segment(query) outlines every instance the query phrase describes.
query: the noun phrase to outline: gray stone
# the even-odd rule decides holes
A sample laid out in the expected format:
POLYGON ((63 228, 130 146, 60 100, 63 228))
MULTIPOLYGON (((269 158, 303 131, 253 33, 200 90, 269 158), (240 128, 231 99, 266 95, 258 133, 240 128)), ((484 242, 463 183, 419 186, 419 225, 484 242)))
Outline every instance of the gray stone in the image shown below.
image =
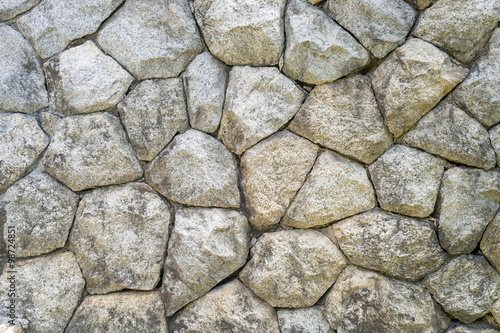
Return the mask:
POLYGON ((422 151, 402 145, 396 145, 381 156, 377 161, 370 165, 369 170, 377 194, 377 198, 381 208, 387 210, 401 214, 418 217, 425 217, 429 215, 433 212, 438 194, 442 176, 444 171, 445 161, 432 155, 422 151))
POLYGON ((411 39, 386 58, 375 70, 371 76, 374 91, 387 125, 396 138, 411 129, 418 122, 420 118, 432 109, 447 93, 467 76, 468 70, 453 63, 450 57, 433 45, 418 39, 411 39))
POLYGON ((155 78, 166 78, 178 76, 195 56, 202 51, 202 43, 187 0, 172 0, 166 1, 144 0, 128 0, 111 19, 105 25, 98 34, 97 41, 102 48, 124 66, 139 80, 155 78))
POLYGON ((480 245, 481 250, 484 255, 495 268, 500 272, 500 214, 497 214, 493 219, 488 225, 484 232, 480 245))
POLYGON ((177 135, 167 147, 148 165, 145 174, 146 181, 159 192, 170 200, 180 203, 195 206, 210 207, 237 208, 240 204, 240 194, 238 188, 238 171, 236 162, 228 149, 220 142, 207 134, 191 129, 183 134, 177 135))
POLYGON ((449 329, 445 332, 448 333, 498 333, 500 332, 496 329, 490 326, 480 322, 474 322, 476 323, 468 324, 469 325, 455 323, 451 325, 449 329))
POLYGON ((495 301, 492 307, 491 312, 494 317, 495 322, 500 325, 500 300, 496 300, 498 301, 495 301))
POLYGON ((51 59, 44 64, 44 69, 47 74, 47 81, 50 97, 50 108, 52 112, 64 115, 73 115, 104 110, 119 103, 133 80, 132 76, 126 71, 112 58, 105 55, 92 41, 88 41, 84 44, 70 49, 51 59))
POLYGON ((314 142, 366 163, 371 163, 392 145, 392 137, 385 126, 370 85, 369 79, 361 75, 343 79, 330 84, 315 87, 289 126, 290 130, 314 142))
POLYGON ((240 163, 242 175, 241 186, 246 207, 249 212, 249 220, 256 227, 268 227, 279 223, 295 194, 299 190, 315 161, 319 148, 310 142, 287 131, 283 131, 276 134, 254 146, 243 154, 240 163))
POLYGON ((41 1, 39 0, 4 0, 0 5, 0 21, 6 21, 11 19, 27 11, 36 5, 41 1))
POLYGON ((167 316, 171 316, 178 310, 188 303, 202 296, 224 279, 244 265, 248 256, 249 242, 249 225, 245 216, 236 211, 226 210, 218 208, 177 208, 175 216, 175 225, 170 238, 167 257, 164 268, 162 291, 167 316))
POLYGON ((41 126, 46 133, 50 136, 53 136, 55 132, 57 124, 58 118, 57 116, 51 113, 47 112, 41 112, 40 115, 40 120, 41 126))
POLYGON ((313 306, 333 283, 347 263, 346 259, 337 247, 332 243, 330 239, 318 231, 308 230, 288 230, 270 233, 265 233, 257 242, 251 250, 251 259, 239 274, 240 280, 246 285, 258 296, 274 307, 300 308, 313 306))
POLYGON ((1 322, 0 325, 0 331, 4 333, 22 333, 24 332, 22 324, 16 323, 13 325, 9 324, 7 319, 9 319, 10 318, 6 318, 5 322, 1 322))
POLYGON ((149 161, 153 159, 171 140, 178 131, 188 126, 187 112, 182 81, 179 77, 165 80, 150 80, 141 82, 134 90, 130 92, 118 106, 118 110, 122 121, 127 132, 130 142, 137 153, 139 159, 149 161))
POLYGON ((424 10, 425 9, 437 1, 435 0, 404 0, 407 2, 412 5, 413 5, 414 8, 420 11, 424 10))
POLYGON ((219 135, 223 142, 230 150, 239 155, 258 142, 276 132, 284 125, 297 113, 305 98, 305 93, 296 86, 294 82, 289 79, 275 67, 255 68, 246 66, 244 67, 234 67, 230 72, 225 104, 220 127, 219 135))
POLYGON ((500 124, 499 124, 489 130, 489 135, 492 146, 493 147, 496 154, 496 157, 497 165, 500 165, 500 124))
POLYGON ((330 327, 328 322, 325 318, 320 307, 315 306, 315 307, 299 309, 285 309, 277 310, 277 314, 281 333, 297 333, 301 332, 316 333, 335 333, 330 327))

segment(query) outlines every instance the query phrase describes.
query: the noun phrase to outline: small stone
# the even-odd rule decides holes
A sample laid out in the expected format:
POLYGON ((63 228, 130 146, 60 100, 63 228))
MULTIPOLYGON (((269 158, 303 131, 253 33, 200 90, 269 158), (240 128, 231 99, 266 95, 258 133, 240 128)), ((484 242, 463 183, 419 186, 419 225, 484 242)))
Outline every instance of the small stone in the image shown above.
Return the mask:
POLYGON ((276 68, 233 67, 229 75, 229 81, 219 135, 223 142, 230 150, 239 155, 258 142, 276 132, 284 125, 297 113, 305 98, 305 93, 296 86, 294 82, 289 79, 276 68))
POLYGON ((347 263, 346 259, 337 247, 332 243, 330 239, 318 231, 308 230, 288 230, 270 233, 265 233, 257 242, 251 250, 251 259, 239 274, 240 280, 246 285, 258 296, 274 307, 300 308, 313 306, 333 283, 347 263))
POLYGON ((500 165, 500 124, 499 124, 489 130, 489 135, 492 146, 493 147, 496 154, 496 157, 497 165, 500 165))
POLYGON ((140 160, 151 161, 170 142, 177 132, 186 127, 188 123, 186 105, 182 81, 179 77, 165 80, 150 80, 141 82, 133 91, 132 90, 118 106, 118 110, 130 141, 140 160))
POLYGON ((419 120, 423 116, 433 108, 447 93, 467 76, 468 69, 454 64, 450 57, 433 45, 418 39, 411 39, 382 62, 371 75, 374 92, 385 118, 386 124, 395 137, 399 137, 413 127, 419 120))
POLYGON ((355 76, 348 78, 342 79, 330 84, 315 87, 289 126, 290 130, 314 142, 333 150, 366 163, 371 163, 390 147, 392 143, 392 137, 385 126, 370 85, 369 79, 363 76, 355 76))
POLYGON ((57 124, 58 118, 57 116, 51 113, 47 112, 41 112, 40 115, 40 121, 43 129, 48 135, 53 136, 55 132, 57 124))
POLYGON ((294 196, 301 186, 315 161, 319 148, 310 142, 287 131, 282 131, 261 142, 245 152, 242 156, 240 164, 242 169, 241 187, 246 206, 250 214, 249 219, 252 224, 257 227, 266 227, 278 224, 294 196))
POLYGON ((424 283, 428 290, 432 293, 434 298, 444 309, 451 316, 465 323, 470 323, 490 312, 494 301, 499 296, 497 295, 500 285, 500 278, 498 274, 487 262, 482 256, 466 255, 462 255, 452 260, 438 271, 425 278, 424 283))
POLYGON ((413 6, 416 9, 420 11, 421 11, 432 5, 436 0, 404 0, 413 6))
POLYGON ((481 250, 484 255, 495 268, 500 272, 500 214, 497 214, 494 218, 488 225, 482 237, 480 245, 481 250))
POLYGON ((105 25, 98 34, 97 41, 104 51, 110 54, 123 65, 139 80, 155 78, 166 78, 178 76, 195 56, 202 51, 202 44, 198 30, 187 0, 172 0, 166 1, 144 0, 128 0, 111 19, 105 25))
POLYGON ((317 333, 335 333, 330 327, 322 312, 320 307, 316 306, 315 307, 299 309, 285 309, 277 310, 277 312, 281 333, 296 333, 300 332, 317 333))
POLYGON ((41 1, 39 0, 4 0, 0 5, 0 22, 9 20, 27 11, 36 5, 41 1))
POLYGON ((500 300, 497 300, 493 305, 491 312, 494 317, 496 323, 500 325, 500 300))
POLYGON ((452 324, 448 330, 447 329, 446 333, 499 333, 499 331, 489 325, 479 322, 474 322, 474 323, 466 325, 465 324, 457 323, 452 324))
POLYGON ((133 80, 132 76, 127 72, 112 58, 105 55, 92 41, 88 41, 84 44, 70 49, 51 59, 43 65, 47 75, 47 83, 49 87, 50 99, 50 108, 52 112, 64 115, 72 115, 100 111, 116 105, 123 97, 133 80))

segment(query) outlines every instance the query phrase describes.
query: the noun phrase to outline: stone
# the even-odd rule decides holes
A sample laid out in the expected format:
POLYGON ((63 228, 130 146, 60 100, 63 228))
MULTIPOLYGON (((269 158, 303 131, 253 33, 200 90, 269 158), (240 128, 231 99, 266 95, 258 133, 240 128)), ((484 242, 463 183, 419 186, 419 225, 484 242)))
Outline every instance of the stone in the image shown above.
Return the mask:
POLYGON ((240 1, 214 0, 195 0, 193 4, 195 17, 205 41, 211 53, 228 65, 268 66, 277 65, 283 50, 285 37, 283 19, 286 4, 286 0, 244 0, 240 1))
POLYGON ((219 141, 205 133, 191 129, 183 134, 177 135, 172 141, 147 167, 145 173, 145 180, 165 197, 172 201, 189 205, 207 207, 238 208, 240 204, 240 194, 238 188, 238 169, 235 160, 228 149, 219 141))
POLYGON ((439 245, 438 239, 432 225, 426 221, 387 212, 378 209, 351 217, 331 225, 339 246, 343 252, 353 264, 366 268, 371 269, 396 278, 413 281, 418 281, 430 273, 438 269, 444 264, 447 257, 439 245))
MULTIPOLYGON (((79 200, 79 196, 47 174, 37 170, 18 181, 7 190, 4 197, 6 214, 6 225, 15 228, 15 236, 16 257, 26 257, 35 256, 50 252, 65 245, 75 214, 79 200)), ((8 229, 4 229, 4 239, 7 244, 9 238, 8 229)))
POLYGON ((482 125, 457 107, 447 101, 443 101, 431 111, 424 116, 412 130, 408 132, 401 138, 400 142, 416 148, 418 148, 451 161, 488 170, 494 168, 496 161, 495 153, 491 145, 488 133, 482 125))
POLYGON ((491 144, 494 149, 496 156, 497 165, 500 165, 500 124, 493 127, 489 130, 489 135, 491 144))
POLYGON ((170 238, 167 257, 164 267, 164 272, 162 291, 167 317, 172 315, 188 303, 202 296, 224 279, 244 265, 248 256, 250 227, 246 217, 239 212, 217 208, 186 208, 177 208, 175 215, 175 225, 170 238))
POLYGON ((325 8, 327 13, 344 28, 349 31, 377 58, 383 58, 390 52, 404 42, 413 25, 416 15, 416 11, 409 4, 402 0, 328 0, 325 8))
POLYGON ((376 161, 369 166, 369 172, 377 194, 377 198, 381 208, 390 211, 401 214, 417 217, 424 217, 428 216, 433 212, 438 194, 445 165, 445 161, 432 155, 422 151, 402 145, 396 145, 386 152, 376 161))
POLYGON ((244 67, 235 67, 230 71, 225 103, 219 132, 219 136, 226 146, 233 152, 240 155, 248 148, 254 145, 263 139, 278 131, 283 126, 297 113, 305 98, 305 93, 275 67, 255 68, 246 66, 244 67))
POLYGON ((495 322, 498 324, 500 323, 500 300, 496 300, 498 301, 495 301, 491 310, 491 312, 494 317, 495 322))
POLYGON ((19 179, 35 164, 37 159, 47 146, 49 142, 47 137, 34 118, 16 113, 0 113, 0 193, 4 192, 7 188, 19 179))
POLYGON ((44 64, 44 69, 47 74, 47 81, 50 97, 50 110, 54 113, 65 115, 73 115, 104 110, 118 104, 133 81, 133 77, 126 71, 112 58, 106 55, 90 40, 84 44, 70 49, 51 59, 44 64))
POLYGON ((369 79, 363 76, 356 76, 348 78, 341 79, 331 84, 317 86, 312 91, 289 126, 290 130, 306 138, 327 148, 356 159, 365 163, 371 163, 392 145, 392 138, 384 123, 371 88, 369 79))
POLYGON ((480 248, 484 255, 495 268, 500 272, 500 214, 496 213, 498 214, 489 223, 482 236, 482 239, 480 243, 480 248))
POLYGON ((162 80, 151 80, 143 81, 129 93, 117 107, 122 121, 127 132, 130 142, 137 153, 138 158, 142 160, 149 161, 158 155, 179 131, 188 126, 187 112, 182 81, 180 78, 174 78, 162 80))
POLYGON ((63 183, 75 192, 91 188, 124 183, 136 180, 142 177, 143 171, 132 148, 126 139, 125 133, 118 118, 108 113, 93 113, 93 114, 74 116, 61 119, 50 144, 42 160, 44 170, 52 176, 63 183))
POLYGON ((419 11, 425 10, 425 9, 433 4, 437 0, 404 0, 407 2, 413 6, 413 7, 419 11))
POLYGON ((268 227, 278 224, 281 218, 287 209, 295 194, 301 187, 307 175, 313 166, 319 149, 312 143, 287 131, 282 131, 264 140, 248 150, 242 155, 240 163, 242 176, 241 186, 245 204, 249 212, 249 220, 254 227, 261 228, 268 227))
POLYGON ((17 20, 17 24, 22 33, 30 42, 41 57, 46 58, 50 57, 64 50, 68 45, 72 41, 93 33, 99 28, 102 22, 110 16, 113 12, 124 0, 97 0, 75 1, 43 0, 40 4, 27 14, 22 16, 17 20))
POLYGON ((38 4, 41 0, 4 0, 0 5, 0 22, 9 20, 27 11, 38 4))
POLYGON ((376 203, 375 193, 372 184, 368 178, 367 172, 362 165, 332 152, 326 151, 320 154, 313 168, 306 180, 291 203, 282 220, 281 225, 297 228, 303 228, 320 227, 352 215, 367 211, 375 207, 376 203))
POLYGON ((449 329, 445 332, 448 333, 499 333, 499 331, 491 326, 489 325, 484 324, 480 322, 474 322, 474 323, 467 325, 459 323, 455 323, 451 325, 449 329))
POLYGON ((317 85, 331 82, 356 70, 366 65, 370 60, 369 52, 361 45, 346 31, 329 17, 321 10, 309 4, 303 0, 291 0, 287 6, 285 18, 286 44, 283 72, 293 79, 307 83, 317 85))
POLYGON ((286 230, 277 232, 263 234, 251 250, 251 259, 239 274, 240 280, 258 296, 274 307, 299 308, 313 306, 333 283, 347 263, 346 259, 337 247, 332 243, 330 239, 318 231, 308 230, 286 230))
POLYGON ((13 325, 9 324, 7 319, 11 319, 10 318, 6 318, 5 322, 0 323, 0 331, 4 333, 23 333, 24 331, 22 325, 18 323, 16 323, 13 325))
POLYGON ((50 136, 54 136, 55 130, 57 126, 58 117, 55 115, 51 113, 47 112, 41 112, 40 115, 40 120, 41 126, 46 133, 50 136))
POLYGON ((496 171, 487 171, 469 168, 456 167, 448 170, 444 173, 440 193, 440 198, 436 215, 439 219, 439 238, 442 247, 450 253, 455 255, 469 253, 475 249, 480 240, 487 225, 494 217, 500 206, 500 173, 496 171))
POLYGON ((74 250, 80 266, 87 283, 87 291, 92 294, 103 294, 124 289, 151 290, 158 284, 163 263, 168 239, 169 226, 171 221, 171 207, 148 184, 137 182, 121 185, 96 189, 84 195, 78 208, 73 228, 70 237, 70 246, 74 250))
POLYGON ((13 112, 34 113, 48 105, 48 95, 45 86, 45 77, 41 66, 33 49, 21 34, 8 25, 0 23, 0 68, 3 68, 0 72, 0 112, 13 112))
POLYGON ((487 314, 491 310, 494 300, 498 297, 498 293, 500 285, 500 278, 498 274, 487 262, 482 256, 468 255, 463 255, 453 259, 438 271, 428 276, 424 281, 426 288, 432 293, 434 298, 444 309, 449 315, 465 323, 471 323, 487 314))
POLYGON ((315 306, 315 307, 300 309, 283 309, 277 310, 277 314, 281 333, 295 333, 299 332, 318 333, 335 333, 330 327, 328 321, 325 319, 320 307, 315 306))
POLYGON ((468 69, 454 64, 450 57, 433 45, 418 39, 411 39, 386 58, 371 74, 373 89, 389 130, 397 137, 408 131, 450 91, 467 76, 468 69))
POLYGON ((189 119, 192 128, 209 133, 215 132, 218 128, 221 120, 225 97, 228 75, 226 66, 206 51, 198 55, 187 67, 182 77, 186 94, 189 119))
POLYGON ((113 56, 118 62, 124 66, 139 80, 158 78, 168 78, 178 76, 195 56, 202 51, 202 44, 195 21, 190 10, 188 1, 184 0, 157 1, 153 0, 132 0, 126 2, 101 29, 97 36, 97 41, 104 51, 113 56))
POLYGON ((65 332, 70 333, 78 333, 82 332, 93 333, 107 332, 112 333, 129 333, 138 332, 167 333, 167 324, 164 310, 159 291, 147 292, 132 292, 128 292, 116 293, 108 295, 97 295, 87 296, 78 308, 72 318, 65 332))
POLYGON ((389 278, 377 273, 354 266, 347 266, 340 275, 325 300, 325 316, 329 322, 331 327, 339 332, 348 333, 369 332, 373 333, 420 332, 431 333, 444 331, 451 321, 435 303, 429 293, 421 285, 389 278))

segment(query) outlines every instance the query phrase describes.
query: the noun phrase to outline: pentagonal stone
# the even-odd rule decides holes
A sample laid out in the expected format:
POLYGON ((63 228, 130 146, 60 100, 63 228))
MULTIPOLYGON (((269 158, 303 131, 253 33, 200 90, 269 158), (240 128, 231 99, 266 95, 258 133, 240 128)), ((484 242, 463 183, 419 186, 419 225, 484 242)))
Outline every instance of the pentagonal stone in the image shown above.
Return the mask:
POLYGON ((278 319, 281 333, 294 333, 298 332, 319 333, 335 333, 330 327, 328 322, 325 318, 320 307, 315 306, 315 307, 299 309, 285 309, 277 310, 278 319))
POLYGON ((489 134, 490 140, 496 154, 496 157, 497 165, 500 165, 500 124, 499 124, 489 130, 489 134))
POLYGON ((0 21, 6 21, 11 19, 27 11, 36 5, 41 1, 39 0, 4 0, 0 5, 0 21))
POLYGON ((446 332, 447 333, 499 333, 499 331, 490 325, 477 321, 475 322, 467 325, 460 323, 453 323, 446 332))
POLYGON ((500 214, 497 214, 493 220, 489 223, 482 237, 480 245, 481 250, 484 255, 495 268, 500 272, 500 214))

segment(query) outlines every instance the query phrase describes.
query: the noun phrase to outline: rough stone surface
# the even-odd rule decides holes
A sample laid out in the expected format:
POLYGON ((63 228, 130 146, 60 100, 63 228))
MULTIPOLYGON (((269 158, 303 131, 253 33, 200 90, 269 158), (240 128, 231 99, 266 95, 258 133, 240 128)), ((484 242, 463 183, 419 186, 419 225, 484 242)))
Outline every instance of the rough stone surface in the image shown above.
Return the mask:
POLYGON ((276 134, 254 146, 243 154, 240 162, 242 175, 241 186, 246 207, 250 213, 249 220, 255 227, 265 227, 274 225, 279 223, 295 194, 302 185, 308 173, 314 164, 319 148, 310 142, 287 131, 283 131, 276 134))
POLYGON ((249 243, 249 225, 246 217, 238 212, 216 208, 181 208, 176 210, 175 219, 175 225, 169 243, 168 255, 165 264, 162 291, 167 316, 171 316, 178 310, 188 303, 202 296, 220 282, 245 264, 248 255, 249 243))
POLYGON ((165 254, 171 217, 171 208, 151 187, 144 183, 135 182, 117 186, 96 189, 84 195, 78 208, 73 229, 70 236, 70 243, 75 253, 87 283, 87 290, 93 294, 101 294, 124 289, 151 290, 156 286, 160 279, 160 274, 165 254))
POLYGON ((300 332, 317 333, 335 333, 330 327, 328 322, 325 318, 320 307, 315 307, 300 309, 285 309, 277 310, 277 312, 281 333, 296 333, 300 332))
POLYGON ((220 207, 227 208, 240 206, 240 195, 237 184, 238 180, 238 172, 235 160, 228 149, 221 142, 206 134, 192 129, 183 134, 176 136, 170 144, 149 164, 145 172, 146 181, 159 192, 170 200, 189 205, 208 207, 220 207))
POLYGON ((496 157, 497 165, 500 165, 500 124, 489 130, 489 135, 492 146, 493 147, 496 154, 496 157))
POLYGON ((294 132, 328 148, 367 163, 371 163, 391 146, 392 140, 390 133, 384 125, 382 116, 378 109, 376 100, 370 87, 369 79, 362 76, 353 77, 339 80, 332 84, 317 86, 311 93, 288 128, 294 132))
POLYGON ((497 214, 493 220, 489 223, 482 237, 480 245, 481 250, 484 255, 495 268, 500 272, 500 214, 497 214))
POLYGON ((497 300, 493 305, 491 311, 491 312, 494 317, 496 323, 500 325, 500 300, 497 300))
POLYGON ((420 11, 425 9, 437 1, 435 0, 404 0, 415 7, 414 8, 420 11))
POLYGON ((184 70, 186 66, 202 49, 202 43, 187 0, 156 1, 152 0, 128 0, 124 5, 100 31, 97 37, 97 41, 102 48, 130 71, 137 79, 142 80, 153 78, 166 78, 178 76, 184 70))
POLYGON ((44 131, 50 136, 54 135, 57 124, 58 118, 57 116, 51 113, 47 112, 41 112, 40 115, 40 122, 44 131))
POLYGON ((224 108, 219 135, 226 146, 232 151, 238 155, 261 140, 276 132, 284 125, 297 113, 305 98, 305 93, 301 90, 289 79, 276 68, 256 68, 244 66, 246 67, 233 67, 230 73, 224 108))
POLYGON ((333 283, 347 263, 345 258, 337 247, 332 243, 330 239, 318 231, 306 230, 289 230, 264 234, 257 242, 251 251, 251 259, 239 274, 240 279, 258 296, 274 307, 300 308, 314 305, 333 283))
POLYGON ((389 129, 397 138, 413 127, 421 117, 431 110, 447 93, 467 76, 468 70, 453 63, 450 57, 436 47, 424 41, 417 39, 411 39, 390 55, 375 70, 371 76, 374 91, 389 129))
POLYGON ((27 11, 36 5, 41 1, 39 0, 4 0, 0 5, 0 22, 9 20, 27 11))
POLYGON ((451 325, 449 329, 445 332, 448 333, 498 333, 500 332, 496 329, 488 325, 478 322, 473 323, 468 325, 455 323, 451 325))

